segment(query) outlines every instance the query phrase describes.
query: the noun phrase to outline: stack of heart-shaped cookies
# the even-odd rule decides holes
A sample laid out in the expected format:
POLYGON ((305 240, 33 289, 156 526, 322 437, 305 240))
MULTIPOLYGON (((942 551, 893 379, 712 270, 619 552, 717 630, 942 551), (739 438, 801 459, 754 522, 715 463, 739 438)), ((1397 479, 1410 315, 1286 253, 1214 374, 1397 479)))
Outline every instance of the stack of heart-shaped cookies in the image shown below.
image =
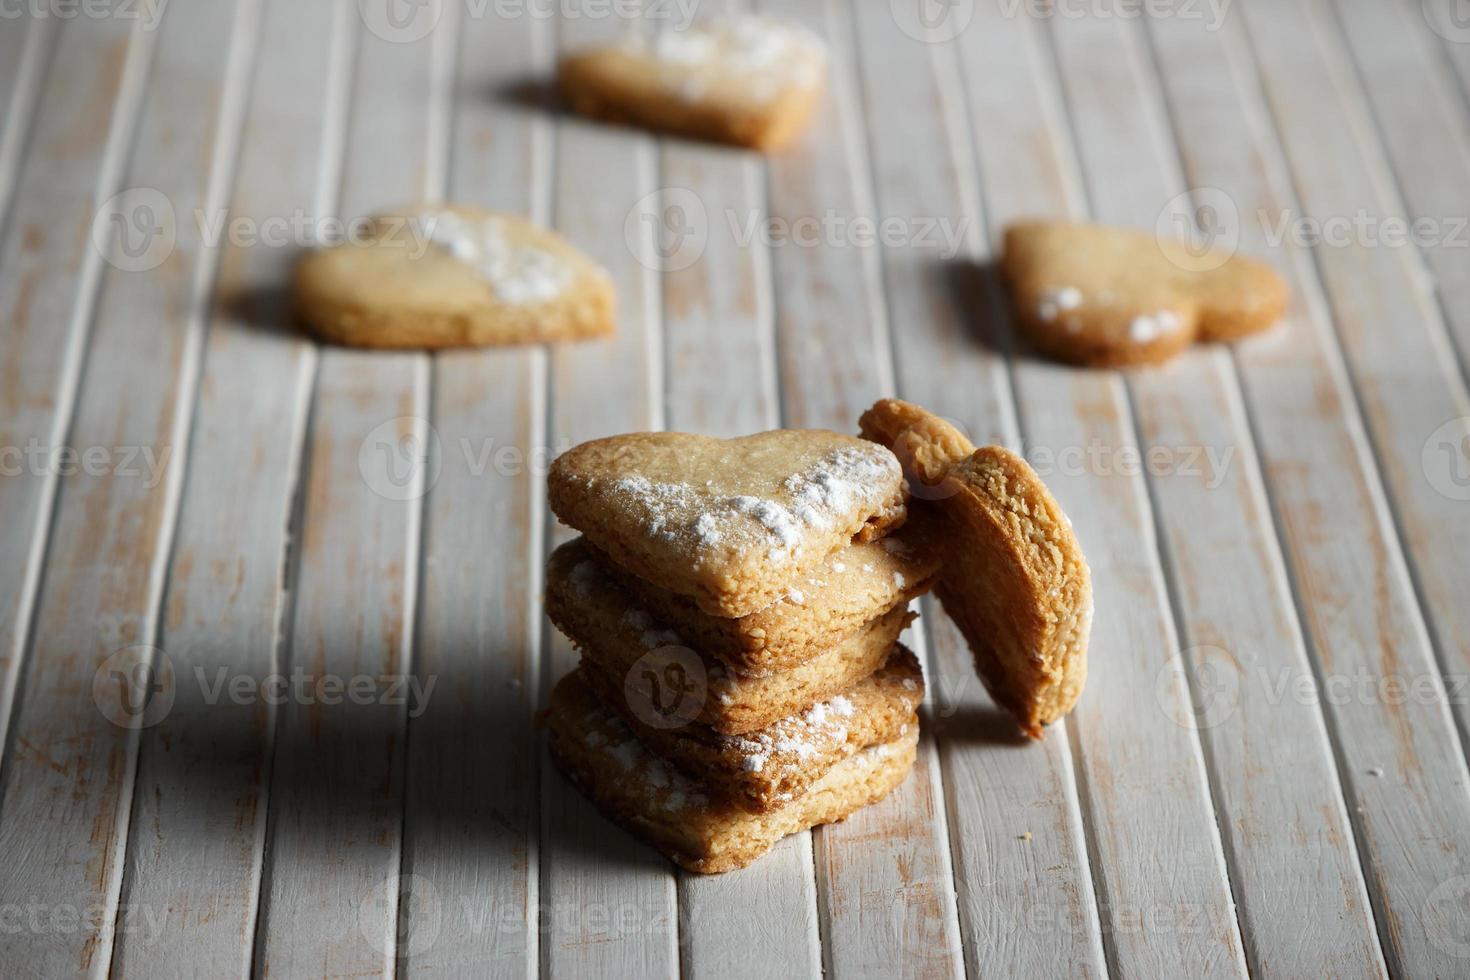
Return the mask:
POLYGON ((934 583, 940 563, 916 522, 907 524, 907 482, 894 452, 874 442, 825 431, 781 430, 730 440, 675 433, 639 433, 580 444, 554 461, 547 486, 555 515, 583 534, 554 551, 546 574, 546 612, 581 651, 581 665, 556 684, 545 716, 552 758, 599 807, 692 871, 715 872, 745 866, 790 833, 840 819, 885 795, 907 775, 914 762, 924 681, 917 659, 897 641, 912 616, 907 605, 934 583))

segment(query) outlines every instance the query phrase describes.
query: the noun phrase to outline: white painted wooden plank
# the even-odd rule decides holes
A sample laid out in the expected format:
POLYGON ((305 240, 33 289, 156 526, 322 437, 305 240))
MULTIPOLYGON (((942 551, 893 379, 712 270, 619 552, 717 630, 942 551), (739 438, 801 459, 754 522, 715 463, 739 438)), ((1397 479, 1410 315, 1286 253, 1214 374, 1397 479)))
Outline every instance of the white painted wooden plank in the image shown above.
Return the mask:
MULTIPOLYGON (((287 604, 283 578, 288 529, 315 364, 311 346, 290 332, 291 315, 283 291, 300 251, 288 244, 266 245, 244 236, 225 236, 218 243, 219 278, 205 357, 159 643, 176 679, 173 707, 163 721, 143 733, 123 902, 130 907, 170 910, 154 930, 119 934, 112 974, 121 977, 246 976, 252 957, 276 706, 261 695, 281 669, 276 645, 287 604)), ((262 13, 259 54, 242 135, 238 176, 227 215, 243 230, 268 228, 270 222, 320 213, 311 203, 332 133, 341 126, 326 107, 330 67, 345 56, 346 22, 328 5, 273 0, 262 13)))
MULTIPOLYGON (((786 425, 853 431, 858 416, 877 398, 894 390, 878 253, 854 222, 872 222, 873 210, 864 125, 861 121, 850 11, 846 4, 762 3, 761 10, 804 25, 827 40, 830 50, 828 90, 800 144, 769 161, 771 229, 792 229, 793 236, 774 239, 772 263, 781 382, 786 425), (806 239, 817 227, 819 243, 813 248, 806 239)), ((924 734, 914 772, 888 798, 814 834, 820 901, 825 920, 823 959, 828 972, 845 976, 952 976, 963 972, 950 851, 932 732, 924 734)))
MULTIPOLYGON (((1239 976, 1246 969, 1199 745, 1193 733, 1175 726, 1169 715, 1188 710, 1187 692, 1175 685, 1153 695, 1160 673, 1180 670, 1178 643, 1163 584, 1147 488, 1136 467, 1118 463, 1138 451, 1127 393, 1117 374, 1063 368, 1022 354, 1015 363, 1013 379, 1028 452, 1071 517, 1092 569, 1096 607, 1088 687, 1069 723, 1088 823, 1088 841, 1110 970, 1122 974, 1239 976), (1158 698, 1140 711, 1139 698, 1158 698)), ((1053 62, 1044 56, 1037 24, 989 5, 977 5, 975 20, 958 38, 967 70, 967 86, 993 245, 1005 224, 1022 216, 1079 214, 1073 160, 1060 142, 1053 62)))
MULTIPOLYGON (((1402 216, 1401 204, 1391 192, 1389 169, 1343 51, 1332 42, 1321 3, 1300 6, 1261 5, 1246 7, 1266 92, 1298 188, 1303 217, 1338 223, 1366 214, 1366 223, 1349 231, 1346 242, 1329 240, 1313 249, 1379 465, 1416 579, 1426 591, 1426 613, 1441 644, 1445 669, 1463 672, 1466 667, 1465 635, 1453 632, 1470 597, 1463 557, 1470 545, 1470 521, 1452 467, 1465 465, 1463 454, 1441 455, 1442 443, 1458 443, 1470 410, 1470 396, 1448 341, 1442 314, 1426 284, 1418 251, 1385 243, 1381 221, 1402 216)), ((1462 733, 1470 732, 1470 705, 1457 705, 1462 733)))
POLYGON ((1419 9, 1423 12, 1424 20, 1444 42, 1440 49, 1460 79, 1460 90, 1470 102, 1470 26, 1461 18, 1445 18, 1454 8, 1448 0, 1420 0, 1419 9))
MULTIPOLYGON (((729 437, 775 428, 779 423, 767 248, 759 238, 741 244, 741 228, 765 214, 764 172, 758 155, 668 138, 661 146, 660 201, 647 212, 661 232, 657 239, 667 355, 667 423, 672 429, 729 437)), ((750 869, 714 877, 680 873, 681 974, 692 977, 813 975, 822 969, 811 833, 784 842, 750 869)))
POLYGON ((0 232, 5 227, 23 148, 29 133, 34 111, 40 99, 43 73, 56 36, 51 19, 26 18, 24 25, 0 33, 0 126, 0 232))
POLYGON ((1438 39, 1438 51, 1431 52, 1430 56, 1438 56, 1447 60, 1458 77, 1461 91, 1466 99, 1470 102, 1470 26, 1453 0, 1403 0, 1420 16, 1438 39))
MULTIPOLYGON (((535 976, 537 972, 537 710, 542 632, 539 591, 544 515, 546 357, 540 348, 452 351, 434 357, 433 424, 441 462, 426 500, 422 601, 414 672, 437 692, 409 722, 404 870, 426 914, 401 918, 404 951, 398 976, 461 975, 535 976)), ((541 19, 477 16, 448 7, 438 29, 457 39, 447 197, 546 220, 550 186, 551 123, 538 108, 512 98, 530 78, 549 72, 550 25, 541 19)))
POLYGON ((15 861, 0 886, 6 905, 46 907, 71 917, 27 935, 5 937, 7 969, 26 975, 101 975, 106 972, 117 933, 153 927, 165 909, 118 908, 123 853, 128 832, 138 727, 167 707, 167 694, 143 703, 153 685, 134 670, 150 663, 189 430, 206 300, 215 262, 190 218, 196 209, 217 206, 228 180, 239 105, 251 50, 253 4, 236 7, 185 7, 160 27, 154 70, 171 81, 147 89, 125 184, 149 189, 104 212, 128 221, 127 233, 102 235, 110 267, 102 273, 90 350, 66 444, 80 452, 78 472, 62 475, 24 686, 18 698, 0 816, 0 848, 15 861))
MULTIPOLYGON (((271 787, 264 897, 257 932, 257 972, 270 975, 352 975, 388 973, 397 954, 414 952, 401 941, 400 919, 426 910, 425 897, 400 875, 403 747, 407 712, 422 701, 406 701, 417 585, 421 495, 429 477, 423 453, 427 438, 429 367, 426 355, 322 348, 309 432, 299 563, 287 663, 314 684, 358 685, 356 697, 313 691, 282 704, 271 787)), ((347 221, 432 193, 437 132, 431 124, 434 34, 421 35, 414 20, 400 31, 374 15, 378 8, 346 4, 354 17, 362 10, 344 158, 339 212, 347 221)))
MULTIPOLYGON (((557 121, 553 205, 555 227, 609 270, 617 288, 618 335, 612 340, 557 347, 550 352, 550 445, 560 450, 591 438, 662 427, 662 362, 657 285, 650 267, 651 232, 635 221, 631 241, 624 225, 636 202, 656 190, 653 139, 638 131, 566 116, 557 121)), ((676 879, 667 860, 603 818, 548 762, 543 762, 542 803, 541 968, 547 976, 673 976, 679 972, 676 879)), ((558 22, 558 49, 564 51, 617 36, 624 30, 642 28, 617 15, 590 17, 595 0, 565 6, 558 22)), ((576 651, 549 625, 544 691, 577 663, 576 651)), ((555 545, 569 536, 557 525, 547 544, 555 545)))
MULTIPOLYGON (((1020 444, 1003 348, 1008 334, 991 314, 993 301, 979 267, 982 243, 958 65, 942 29, 926 36, 915 19, 904 27, 882 6, 856 4, 857 31, 879 219, 902 221, 900 241, 882 248, 888 309, 894 331, 899 393, 955 420, 979 443, 1020 444)), ((924 612, 925 633, 930 642, 934 725, 942 764, 966 963, 971 976, 1102 976, 1106 971, 1068 739, 1061 725, 1043 741, 1017 752, 1015 727, 979 684, 965 641, 935 603, 924 612)))
MULTIPOLYGON (((1309 683, 1311 673, 1228 350, 1197 348, 1183 354, 1163 370, 1133 372, 1128 379, 1141 434, 1173 588, 1187 667, 1200 700, 1214 697, 1218 672, 1230 671, 1234 693, 1229 705, 1212 705, 1179 718, 1182 728, 1197 728, 1204 743, 1252 974, 1291 977, 1307 972, 1362 976, 1384 972, 1330 745, 1318 706, 1270 696, 1277 683, 1309 683)), ((1096 219, 1150 229, 1185 187, 1139 25, 1114 18, 1055 20, 1059 64, 1067 89, 1096 219)), ((1207 22, 1179 19, 1180 29, 1206 30, 1207 22)), ((1184 678, 1161 675, 1160 684, 1184 684, 1184 678)))
POLYGON ((9 731, 14 694, 26 645, 58 480, 50 453, 66 439, 102 261, 89 236, 94 211, 114 192, 132 130, 154 36, 144 37, 130 52, 127 26, 113 20, 78 22, 58 31, 48 48, 34 126, 16 178, 15 206, 8 211, 0 253, 0 303, 6 340, 0 382, 0 446, 4 446, 6 472, 0 483, 0 525, 15 530, 0 540, 0 595, 6 596, 0 610, 0 734, 9 731))
MULTIPOLYGON (((1277 696, 1322 704, 1334 742, 1367 884, 1390 973, 1453 975, 1464 970, 1447 949, 1442 912, 1425 903, 1448 894, 1440 885, 1465 873, 1467 813, 1465 769, 1425 634, 1317 280, 1310 251, 1286 243, 1278 266, 1294 286, 1295 303, 1280 330, 1235 346, 1240 376, 1316 674, 1314 689, 1281 688, 1277 696), (1397 684, 1417 693, 1400 699, 1397 684)), ((1296 212, 1285 161, 1270 124, 1242 18, 1231 17, 1219 32, 1191 31, 1164 19, 1150 25, 1189 184, 1215 190, 1238 209, 1241 249, 1267 255, 1268 231, 1253 217, 1296 212)))
MULTIPOLYGON (((1386 216, 1402 214, 1399 195, 1407 205, 1407 218, 1419 223, 1423 239, 1417 250, 1427 264, 1426 282, 1413 284, 1436 292, 1464 371, 1470 370, 1470 232, 1466 205, 1470 174, 1470 116, 1452 74, 1434 49, 1437 39, 1430 31, 1418 5, 1353 1, 1339 4, 1340 23, 1358 65, 1364 93, 1373 109, 1381 144, 1396 173, 1397 194, 1389 195, 1386 216)), ((1470 550, 1470 491, 1463 485, 1470 463, 1461 448, 1457 470, 1445 454, 1452 440, 1428 436, 1422 444, 1432 460, 1423 476, 1442 495, 1448 492, 1458 519, 1427 534, 1427 527, 1405 525, 1405 545, 1418 570, 1417 584, 1445 672, 1456 676, 1470 674, 1470 583, 1463 574, 1465 553, 1470 550)), ((1470 739, 1470 704, 1457 706, 1462 732, 1470 739)), ((1459 433, 1470 431, 1462 417, 1459 433)))

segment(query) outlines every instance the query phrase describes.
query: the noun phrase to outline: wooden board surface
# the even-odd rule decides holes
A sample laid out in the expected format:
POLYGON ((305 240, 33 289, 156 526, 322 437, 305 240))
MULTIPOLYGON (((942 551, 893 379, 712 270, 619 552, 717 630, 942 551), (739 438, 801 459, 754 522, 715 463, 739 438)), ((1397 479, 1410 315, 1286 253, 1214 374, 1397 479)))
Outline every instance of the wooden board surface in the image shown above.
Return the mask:
POLYGON ((687 4, 219 1, 0 18, 0 734, 0 975, 24 977, 315 976, 1462 976, 1470 974, 1470 395, 1470 29, 1438 0, 1241 0, 1223 5, 1064 4, 737 0, 698 8, 753 9, 807 25, 830 45, 830 85, 805 138, 772 158, 567 117, 546 89, 558 53, 625 33, 679 30, 687 4), (933 407, 972 436, 1025 451, 1075 522, 1098 595, 1089 687, 1076 712, 1038 744, 1020 744, 974 676, 963 641, 935 604, 909 634, 930 681, 917 769, 893 796, 844 823, 795 836, 749 870, 711 878, 684 874, 603 819, 548 766, 534 716, 577 655, 540 614, 541 565, 566 534, 543 505, 547 460, 584 438, 658 427, 730 436, 780 425, 851 429, 872 399, 895 394, 933 407), (293 327, 285 292, 293 262, 329 220, 441 196, 524 214, 556 228, 609 269, 618 290, 618 338, 564 348, 385 354, 317 347, 293 327), (992 259, 1007 221, 1048 214, 1215 236, 1278 267, 1294 289, 1288 316, 1268 335, 1132 374, 1068 369, 1036 358, 1017 339, 992 259), (301 676, 357 688, 339 700, 290 685, 301 676), (275 219, 297 229, 275 246, 249 236, 275 219))

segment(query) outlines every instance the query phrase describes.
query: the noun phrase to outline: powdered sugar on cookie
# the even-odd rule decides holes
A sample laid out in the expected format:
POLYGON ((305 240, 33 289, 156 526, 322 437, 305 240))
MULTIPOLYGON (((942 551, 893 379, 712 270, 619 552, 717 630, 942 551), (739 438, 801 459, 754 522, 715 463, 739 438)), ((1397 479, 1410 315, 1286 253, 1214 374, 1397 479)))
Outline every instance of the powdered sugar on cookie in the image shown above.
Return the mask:
POLYGON ((727 86, 762 100, 779 96, 784 89, 819 85, 826 66, 826 48, 821 39, 809 31, 760 16, 745 15, 719 18, 681 30, 662 31, 651 38, 633 34, 621 42, 625 52, 650 59, 658 66, 660 82, 670 94, 687 101, 698 100, 714 87, 727 86))
POLYGON ((1179 316, 1172 311, 1163 310, 1151 316, 1147 315, 1136 316, 1130 323, 1128 332, 1130 339, 1141 343, 1150 341, 1176 330, 1182 325, 1179 316))
POLYGON ((800 553, 807 533, 825 531, 855 514, 876 510, 892 495, 892 488, 901 474, 897 461, 885 448, 847 447, 828 453, 806 470, 788 477, 782 484, 787 501, 746 494, 714 497, 686 483, 655 482, 642 475, 623 476, 611 482, 610 488, 629 510, 643 515, 644 531, 670 541, 687 543, 697 565, 710 550, 723 546, 742 553, 748 549, 765 549, 768 560, 780 563, 800 553))
MULTIPOLYGON (((770 766, 778 766, 782 772, 794 772, 811 759, 836 751, 846 754, 856 750, 861 746, 848 744, 850 721, 856 713, 856 706, 847 696, 839 695, 824 702, 819 702, 800 714, 781 719, 759 732, 746 735, 721 737, 723 742, 742 754, 742 771, 761 774, 770 766)), ((913 691, 913 687, 905 685, 904 691, 913 691)))
POLYGON ((1038 305, 1038 315, 1044 322, 1053 322, 1061 312, 1073 310, 1082 304, 1083 296, 1080 290, 1072 286, 1050 288, 1044 291, 1038 305))
POLYGON ((505 221, 497 216, 469 216, 446 210, 421 215, 419 220, 429 229, 432 243, 476 270, 501 300, 509 304, 518 305, 546 302, 559 296, 571 282, 572 272, 563 261, 543 250, 526 245, 512 243, 506 233, 505 221))

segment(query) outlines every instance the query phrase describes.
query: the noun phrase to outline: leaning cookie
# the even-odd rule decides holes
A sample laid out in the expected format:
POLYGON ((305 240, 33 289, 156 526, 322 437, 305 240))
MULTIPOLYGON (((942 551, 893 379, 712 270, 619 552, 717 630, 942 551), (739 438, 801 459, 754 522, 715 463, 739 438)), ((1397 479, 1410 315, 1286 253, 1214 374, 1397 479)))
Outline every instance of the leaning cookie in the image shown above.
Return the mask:
POLYGON ((544 343, 602 337, 614 333, 616 298, 609 273, 559 236, 518 217, 464 205, 425 205, 376 216, 360 240, 311 252, 297 267, 293 298, 300 318, 321 339, 351 346, 379 348, 427 348, 544 343))
POLYGON ((883 399, 863 415, 860 425, 863 435, 892 445, 901 459, 923 461, 907 473, 916 490, 910 507, 939 524, 942 566, 935 592, 969 644, 978 672, 997 703, 1014 715, 1027 736, 1041 738, 1042 727, 1069 712, 1083 690, 1093 607, 1090 573, 1070 522, 1037 474, 1024 460, 998 445, 974 449, 958 430, 913 404, 883 399))
POLYGON ((1194 342, 1230 341, 1267 328, 1282 316, 1289 294, 1283 278, 1266 264, 1240 255, 1211 249, 1192 250, 1186 243, 1135 230, 1059 222, 1033 221, 1014 224, 1005 232, 1003 266, 1018 322, 1033 346, 1058 359, 1087 366, 1118 367, 1162 363, 1194 342))
POLYGON ((681 867, 697 873, 717 873, 745 867, 770 850, 781 838, 814 826, 841 821, 859 809, 880 800, 901 783, 914 766, 918 734, 917 725, 898 738, 863 749, 832 766, 800 796, 768 813, 753 813, 729 802, 713 798, 701 782, 691 780, 642 746, 621 719, 599 701, 577 670, 557 683, 544 716, 551 759, 605 814, 633 833, 649 841, 681 867))
POLYGON ((583 115, 770 151, 790 143, 802 130, 823 89, 826 67, 825 44, 811 32, 764 17, 746 15, 720 18, 678 30, 665 30, 651 37, 631 34, 612 44, 577 52, 563 59, 559 67, 560 87, 571 106, 583 115))

